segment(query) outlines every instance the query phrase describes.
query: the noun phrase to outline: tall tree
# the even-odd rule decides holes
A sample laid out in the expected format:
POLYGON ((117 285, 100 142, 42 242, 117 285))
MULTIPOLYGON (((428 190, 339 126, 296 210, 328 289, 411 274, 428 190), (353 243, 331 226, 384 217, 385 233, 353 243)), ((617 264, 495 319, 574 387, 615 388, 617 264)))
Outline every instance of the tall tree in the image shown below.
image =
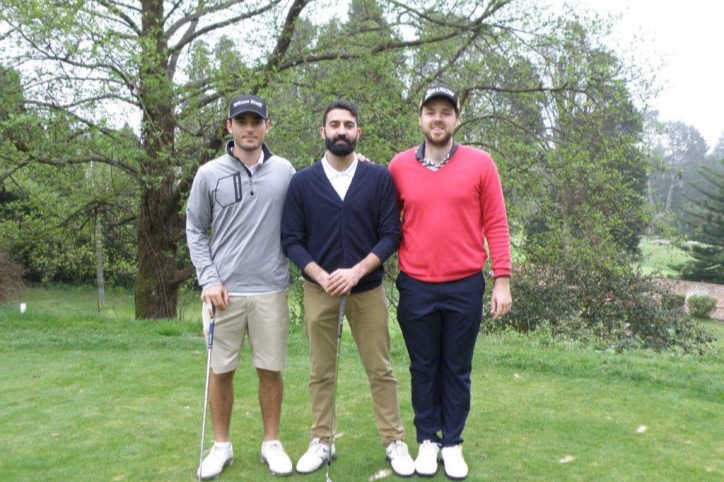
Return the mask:
POLYGON ((686 222, 696 228, 693 237, 696 241, 704 244, 697 244, 689 245, 687 249, 694 260, 685 264, 681 270, 682 278, 719 284, 724 284, 724 158, 719 161, 718 169, 706 166, 698 170, 705 181, 691 184, 694 189, 703 196, 696 198, 688 196, 690 205, 684 208, 686 222))
POLYGON ((196 166, 218 154, 225 133, 218 117, 230 97, 241 90, 264 94, 284 72, 337 60, 372 59, 378 54, 484 34, 489 25, 507 25, 506 8, 513 0, 490 0, 476 5, 463 2, 359 2, 373 11, 381 7, 385 18, 395 20, 385 24, 372 17, 363 30, 350 24, 325 41, 290 47, 303 18, 318 24, 337 3, 305 0, 254 0, 248 3, 229 0, 191 1, 138 0, 121 2, 108 0, 53 2, 34 0, 0 0, 0 46, 6 59, 22 71, 28 104, 38 114, 48 135, 45 143, 26 156, 30 160, 58 166, 91 161, 112 165, 136 181, 138 188, 136 223, 138 247, 135 293, 137 318, 175 317, 179 285, 194 272, 191 266, 180 264, 184 225, 183 205, 196 166), (116 149, 108 150, 92 145, 78 152, 78 132, 101 132, 116 149), (111 128, 108 122, 119 118, 139 120, 135 141, 111 128), (464 14, 454 22, 438 22, 453 11, 464 14), (374 31, 380 34, 376 44, 370 40, 374 31), (201 41, 218 47, 202 49, 201 41), (209 51, 220 54, 209 59, 209 51), (434 35, 419 34, 434 30, 434 35))
POLYGON ((711 153, 709 157, 714 160, 719 160, 724 159, 724 132, 719 138, 711 153))
MULTIPOLYGON (((676 121, 661 123, 659 134, 653 137, 653 149, 662 161, 662 167, 657 171, 653 172, 649 180, 652 197, 662 211, 659 211, 673 224, 681 216, 685 192, 690 183, 700 180, 697 169, 703 165, 706 159, 708 147, 704 139, 696 128, 683 122, 676 121)), ((680 223, 679 228, 686 225, 680 223)))
POLYGON ((540 45, 541 54, 548 59, 547 66, 539 75, 540 80, 558 87, 549 91, 541 102, 545 135, 541 136, 535 152, 518 172, 526 188, 522 192, 534 191, 533 210, 527 222, 527 235, 553 230, 548 237, 555 245, 571 246, 569 236, 588 237, 590 245, 607 244, 629 252, 636 252, 638 237, 646 223, 645 198, 645 178, 647 161, 638 147, 642 137, 643 116, 634 106, 628 89, 626 65, 608 48, 601 43, 601 36, 607 26, 594 23, 587 25, 578 20, 560 20, 548 43, 540 45))

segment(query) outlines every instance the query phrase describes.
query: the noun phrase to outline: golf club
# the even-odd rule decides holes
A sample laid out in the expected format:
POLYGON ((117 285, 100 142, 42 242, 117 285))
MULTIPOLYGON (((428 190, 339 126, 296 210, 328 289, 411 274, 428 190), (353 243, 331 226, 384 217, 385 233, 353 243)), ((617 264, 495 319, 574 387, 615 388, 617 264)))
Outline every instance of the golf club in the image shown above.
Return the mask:
POLYGON ((207 350, 206 380, 205 383, 205 392, 203 410, 203 417, 201 435, 201 440, 199 461, 199 465, 197 473, 197 481, 200 482, 202 480, 201 475, 201 468, 203 460, 205 437, 205 432, 208 402, 211 362, 211 358, 213 346, 215 319, 215 306, 211 305, 211 311, 212 311, 208 329, 207 350))
POLYGON ((340 301, 339 313, 337 323, 337 345, 336 350, 335 373, 333 384, 332 405, 332 409, 330 426, 329 449, 327 460, 326 477, 326 482, 332 482, 329 475, 330 471, 332 456, 332 449, 334 438, 334 427, 336 419, 336 396, 339 368, 340 351, 343 326, 343 320, 345 312, 346 299, 346 295, 342 295, 340 301))

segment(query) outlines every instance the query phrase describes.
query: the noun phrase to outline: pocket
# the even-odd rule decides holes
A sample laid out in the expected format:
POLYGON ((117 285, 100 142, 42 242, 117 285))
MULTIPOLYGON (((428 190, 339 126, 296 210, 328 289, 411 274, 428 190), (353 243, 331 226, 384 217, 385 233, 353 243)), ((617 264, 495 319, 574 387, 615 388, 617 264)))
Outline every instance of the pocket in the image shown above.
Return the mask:
POLYGON ((242 188, 241 173, 236 173, 218 180, 214 196, 216 202, 220 207, 225 208, 242 200, 242 188))

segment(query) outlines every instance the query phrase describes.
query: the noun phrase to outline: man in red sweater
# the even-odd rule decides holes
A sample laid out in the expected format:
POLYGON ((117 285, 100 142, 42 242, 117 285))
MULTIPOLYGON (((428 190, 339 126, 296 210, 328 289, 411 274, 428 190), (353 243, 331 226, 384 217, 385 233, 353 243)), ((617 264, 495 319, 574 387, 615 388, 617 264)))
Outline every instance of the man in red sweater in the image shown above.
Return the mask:
POLYGON ((472 362, 476 339, 481 325, 485 284, 482 271, 488 257, 485 246, 487 240, 495 279, 491 301, 491 315, 497 318, 509 312, 512 304, 509 282, 511 264, 509 232, 502 188, 497 169, 490 155, 482 150, 456 143, 452 137, 459 122, 459 100, 453 89, 443 84, 435 84, 426 89, 420 105, 419 121, 425 140, 421 145, 397 154, 388 166, 395 185, 402 219, 402 239, 399 251, 400 274, 396 282, 400 295, 397 316, 410 357, 411 390, 419 450, 415 463, 416 472, 423 476, 433 476, 437 471, 440 451, 447 478, 464 480, 469 472, 462 453, 462 433, 470 410, 472 362))

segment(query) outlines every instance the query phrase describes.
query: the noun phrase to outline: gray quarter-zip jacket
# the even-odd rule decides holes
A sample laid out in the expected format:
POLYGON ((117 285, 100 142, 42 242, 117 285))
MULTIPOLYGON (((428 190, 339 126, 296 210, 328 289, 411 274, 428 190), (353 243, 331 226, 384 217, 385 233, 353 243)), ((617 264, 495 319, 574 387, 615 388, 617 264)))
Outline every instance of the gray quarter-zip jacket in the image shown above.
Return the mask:
POLYGON ((252 174, 241 161, 230 154, 233 150, 233 140, 226 144, 227 154, 209 162, 200 167, 194 179, 187 206, 186 234, 191 259, 196 269, 198 282, 203 288, 221 282, 230 294, 256 294, 283 291, 287 289, 289 281, 288 265, 280 244, 281 217, 288 185, 295 170, 288 160, 272 154, 267 145, 263 145, 263 161, 252 174))

